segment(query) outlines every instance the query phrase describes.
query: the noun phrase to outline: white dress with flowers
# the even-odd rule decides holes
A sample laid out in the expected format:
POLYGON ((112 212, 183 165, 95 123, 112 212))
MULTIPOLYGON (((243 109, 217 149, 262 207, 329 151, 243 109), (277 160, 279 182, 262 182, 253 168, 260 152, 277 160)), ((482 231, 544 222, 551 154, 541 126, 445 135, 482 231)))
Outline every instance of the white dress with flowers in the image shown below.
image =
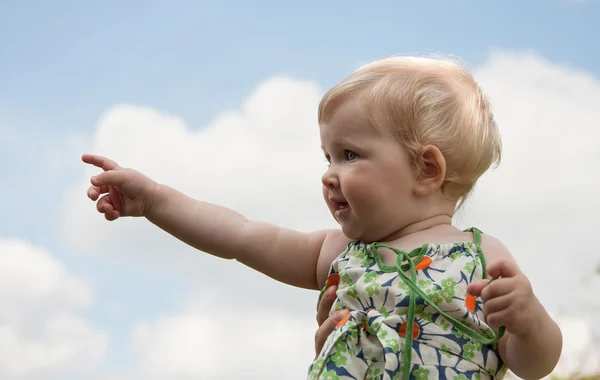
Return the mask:
POLYGON ((338 285, 337 299, 330 312, 346 307, 351 311, 338 325, 326 342, 320 354, 310 367, 308 379, 358 379, 502 379, 507 369, 500 358, 496 345, 504 329, 497 335, 485 322, 481 307, 482 302, 466 292, 467 284, 486 277, 485 260, 480 247, 481 231, 470 228, 474 235, 474 242, 425 245, 408 253, 380 243, 367 244, 359 242, 351 242, 347 248, 333 263, 323 293, 329 286, 338 285), (395 250, 397 257, 395 266, 384 265, 377 248, 385 248, 395 250))

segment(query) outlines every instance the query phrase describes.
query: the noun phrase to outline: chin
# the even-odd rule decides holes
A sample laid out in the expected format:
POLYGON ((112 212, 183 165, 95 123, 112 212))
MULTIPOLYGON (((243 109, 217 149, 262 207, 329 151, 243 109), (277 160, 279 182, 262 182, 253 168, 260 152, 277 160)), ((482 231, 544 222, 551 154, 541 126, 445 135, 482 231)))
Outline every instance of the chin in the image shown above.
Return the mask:
POLYGON ((347 226, 341 225, 342 232, 343 232, 345 236, 351 240, 356 241, 361 241, 362 239, 362 234, 357 231, 358 230, 352 229, 347 226))

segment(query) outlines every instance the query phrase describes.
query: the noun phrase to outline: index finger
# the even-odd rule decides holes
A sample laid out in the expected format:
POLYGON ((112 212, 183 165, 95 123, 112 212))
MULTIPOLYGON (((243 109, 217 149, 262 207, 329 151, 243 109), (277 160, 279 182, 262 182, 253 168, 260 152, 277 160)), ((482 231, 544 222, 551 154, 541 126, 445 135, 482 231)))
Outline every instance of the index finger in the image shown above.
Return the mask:
POLYGON ((84 154, 82 157, 82 161, 88 164, 90 164, 100 168, 106 171, 113 170, 119 168, 119 165, 114 161, 99 155, 84 154))

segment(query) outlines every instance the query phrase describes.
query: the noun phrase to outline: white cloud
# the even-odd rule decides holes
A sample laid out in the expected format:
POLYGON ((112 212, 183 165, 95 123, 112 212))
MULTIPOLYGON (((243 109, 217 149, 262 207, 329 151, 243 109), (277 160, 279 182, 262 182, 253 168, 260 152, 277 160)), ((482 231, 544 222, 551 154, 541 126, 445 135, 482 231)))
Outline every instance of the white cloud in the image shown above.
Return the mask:
MULTIPOLYGON (((466 226, 475 225, 503 240, 511 249, 532 281, 540 298, 553 311, 565 310, 576 315, 587 293, 600 291, 598 284, 581 285, 581 280, 597 265, 598 249, 594 239, 600 205, 594 200, 600 190, 600 177, 596 174, 600 161, 597 99, 600 99, 600 83, 597 78, 547 61, 534 54, 495 51, 485 65, 474 71, 485 91, 491 96, 504 141, 504 161, 500 168, 484 177, 459 221, 466 226)), ((333 226, 332 221, 321 199, 319 182, 324 166, 320 153, 316 120, 316 107, 321 91, 315 84, 283 78, 274 78, 262 84, 243 104, 240 110, 221 115, 207 127, 199 130, 188 128, 182 119, 152 109, 123 105, 111 108, 100 119, 93 141, 93 152, 110 156, 123 165, 133 167, 194 197, 232 207, 250 217, 305 230, 333 226)), ((224 375, 244 366, 243 361, 224 368, 211 353, 224 352, 224 346, 215 347, 205 342, 219 334, 220 341, 233 342, 239 339, 242 328, 224 329, 237 315, 230 310, 244 310, 241 327, 265 310, 285 309, 302 320, 313 313, 316 293, 304 292, 278 285, 240 265, 193 252, 142 220, 125 219, 111 224, 105 222, 85 196, 89 176, 96 172, 88 168, 80 184, 69 192, 64 223, 65 236, 71 245, 82 253, 108 255, 140 265, 162 268, 189 275, 203 294, 219 294, 220 302, 197 311, 168 316, 138 330, 135 340, 147 343, 140 357, 142 368, 189 368, 189 374, 208 373, 224 375), (200 352, 209 357, 216 367, 186 357, 200 352), (180 352, 177 347, 186 347, 181 356, 165 354, 180 352)), ((275 340, 261 353, 275 362, 288 360, 285 344, 275 340)), ((236 352, 241 356, 254 357, 253 346, 241 346, 236 352)), ((303 352, 293 363, 301 366, 313 352, 303 352)), ((311 328, 302 331, 306 342, 313 342, 311 328)))
POLYGON ((585 374, 596 373, 600 373, 600 346, 597 340, 598 336, 594 333, 592 326, 598 321, 579 317, 559 317, 555 318, 559 324, 564 335, 563 348, 563 358, 555 370, 553 375, 566 376, 576 373, 585 374))
POLYGON ((134 348, 139 358, 138 374, 143 378, 156 380, 213 379, 235 379, 240 378, 281 379, 284 373, 286 379, 304 379, 312 357, 313 343, 311 338, 316 326, 313 320, 298 317, 290 313, 237 309, 222 305, 219 299, 215 296, 192 300, 182 313, 162 316, 154 323, 143 323, 138 326, 133 337, 134 348))
POLYGON ((461 218, 501 238, 513 252, 530 278, 543 301, 556 310, 561 306, 570 305, 588 292, 599 291, 599 287, 583 287, 581 281, 599 264, 598 248, 594 241, 596 221, 593 216, 600 212, 600 204, 594 200, 600 190, 600 177, 596 174, 600 163, 600 152, 597 148, 600 138, 600 131, 597 127, 600 117, 600 111, 595 100, 600 99, 600 80, 584 73, 552 64, 532 54, 517 55, 497 52, 491 55, 489 63, 475 72, 484 89, 491 96, 504 141, 504 159, 499 169, 486 175, 481 181, 465 215, 461 218))
MULTIPOLYGON (((327 209, 322 206, 319 174, 326 166, 320 150, 316 111, 321 92, 315 84, 283 78, 273 78, 260 85, 242 104, 241 110, 220 115, 206 128, 191 131, 181 119, 152 109, 123 105, 111 108, 100 118, 92 144, 92 151, 112 157, 122 165, 134 167, 159 181, 169 184, 194 197, 232 207, 251 217, 305 230, 334 225, 327 209)), ((95 206, 85 196, 90 174, 97 172, 87 167, 85 177, 66 197, 64 235, 73 248, 83 253, 106 255, 134 262, 138 265, 174 269, 187 274, 203 287, 219 281, 222 273, 235 280, 223 282, 220 290, 235 291, 242 283, 251 291, 286 293, 283 286, 275 286, 265 278, 235 263, 209 257, 192 251, 143 220, 123 219, 111 224, 95 212, 95 206)), ((267 296, 262 305, 273 304, 267 296)))
POLYGON ((78 310, 89 306, 92 300, 90 289, 83 281, 69 273, 56 258, 43 249, 18 240, 0 238, 0 250, 3 263, 0 267, 0 344, 0 378, 21 379, 36 379, 61 373, 70 373, 88 370, 97 366, 104 358, 107 346, 107 336, 77 315, 78 310))

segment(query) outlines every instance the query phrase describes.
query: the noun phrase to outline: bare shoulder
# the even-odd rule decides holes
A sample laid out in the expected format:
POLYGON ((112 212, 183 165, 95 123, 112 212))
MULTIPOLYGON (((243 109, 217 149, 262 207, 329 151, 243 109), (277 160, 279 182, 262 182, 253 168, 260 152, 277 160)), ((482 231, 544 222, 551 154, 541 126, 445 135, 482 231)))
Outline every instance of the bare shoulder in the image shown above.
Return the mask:
POLYGON ((316 275, 317 279, 317 283, 320 289, 323 287, 327 277, 332 263, 347 247, 351 240, 344 235, 341 230, 327 230, 325 239, 320 252, 317 264, 317 271, 316 275))
POLYGON ((490 235, 482 234, 481 248, 487 264, 488 266, 494 263, 504 261, 508 261, 514 263, 518 265, 517 261, 505 245, 498 239, 490 235))

